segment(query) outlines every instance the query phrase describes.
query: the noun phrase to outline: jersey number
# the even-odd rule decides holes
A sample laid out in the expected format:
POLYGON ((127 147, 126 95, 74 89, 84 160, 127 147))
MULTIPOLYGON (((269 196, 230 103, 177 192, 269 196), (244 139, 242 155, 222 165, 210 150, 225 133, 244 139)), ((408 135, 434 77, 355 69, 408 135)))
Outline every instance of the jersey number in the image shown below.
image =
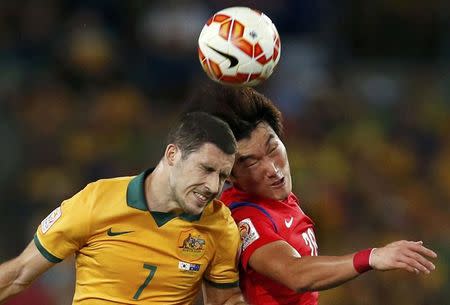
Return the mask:
POLYGON ((311 251, 311 256, 317 256, 318 254, 318 248, 315 236, 313 230, 310 228, 308 228, 306 232, 302 233, 302 236, 307 246, 308 245, 310 247, 311 251))
POLYGON ((150 270, 149 274, 143 283, 138 289, 133 297, 133 299, 137 300, 140 296, 143 291, 149 284, 154 276, 155 273, 157 269, 157 267, 152 265, 146 264, 145 265, 144 263, 143 268, 150 270))

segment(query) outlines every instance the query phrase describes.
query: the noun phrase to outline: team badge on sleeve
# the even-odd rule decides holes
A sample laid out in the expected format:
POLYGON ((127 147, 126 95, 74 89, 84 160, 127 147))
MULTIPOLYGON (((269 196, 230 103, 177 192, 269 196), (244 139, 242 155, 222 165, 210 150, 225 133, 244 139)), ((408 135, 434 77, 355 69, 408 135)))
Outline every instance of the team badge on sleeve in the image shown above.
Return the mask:
POLYGON ((254 226, 252 222, 249 218, 247 218, 240 221, 238 225, 242 243, 242 251, 243 251, 251 244, 258 239, 259 239, 259 235, 254 226))
POLYGON ((41 230, 43 234, 45 234, 57 220, 61 217, 62 213, 61 211, 61 207, 58 207, 49 214, 41 223, 41 230))

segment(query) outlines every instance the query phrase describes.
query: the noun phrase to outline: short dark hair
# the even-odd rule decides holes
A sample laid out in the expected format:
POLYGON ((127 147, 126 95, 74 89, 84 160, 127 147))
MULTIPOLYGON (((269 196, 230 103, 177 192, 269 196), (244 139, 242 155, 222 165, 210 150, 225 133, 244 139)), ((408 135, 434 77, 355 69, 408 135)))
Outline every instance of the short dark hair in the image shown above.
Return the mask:
POLYGON ((196 111, 203 111, 218 117, 227 122, 232 130, 237 141, 249 137, 251 133, 259 123, 264 122, 271 126, 275 133, 282 138, 283 131, 282 116, 280 112, 270 99, 250 87, 233 87, 210 84, 193 93, 192 96, 183 112, 196 111))
POLYGON ((235 153, 237 149, 236 140, 228 124, 224 121, 210 114, 203 112, 190 112, 182 114, 178 122, 170 132, 167 138, 167 144, 171 143, 177 145, 180 149, 182 153, 182 157, 185 158, 191 153, 200 148, 203 144, 210 143, 215 145, 225 153, 230 155, 235 153))

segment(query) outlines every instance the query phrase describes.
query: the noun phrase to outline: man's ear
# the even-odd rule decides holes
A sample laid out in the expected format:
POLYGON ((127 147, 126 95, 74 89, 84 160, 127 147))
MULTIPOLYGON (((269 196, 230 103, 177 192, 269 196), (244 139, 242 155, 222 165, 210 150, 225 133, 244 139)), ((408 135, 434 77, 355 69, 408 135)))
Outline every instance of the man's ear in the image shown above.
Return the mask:
POLYGON ((167 163, 172 167, 181 156, 181 152, 177 145, 173 144, 168 144, 165 151, 164 157, 167 163))

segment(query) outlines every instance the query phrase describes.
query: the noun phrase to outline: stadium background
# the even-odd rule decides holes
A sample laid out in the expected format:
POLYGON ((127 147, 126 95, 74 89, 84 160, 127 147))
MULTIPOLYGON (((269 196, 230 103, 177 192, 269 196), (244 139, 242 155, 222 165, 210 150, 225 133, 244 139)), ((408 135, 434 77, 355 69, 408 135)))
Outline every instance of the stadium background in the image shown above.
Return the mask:
MULTIPOLYGON (((279 31, 282 43, 281 61, 273 76, 258 89, 274 100, 284 113, 286 121, 286 141, 294 178, 294 189, 304 202, 303 208, 316 220, 320 254, 343 254, 372 245, 380 245, 395 239, 419 239, 438 252, 437 270, 431 276, 417 276, 400 272, 368 274, 341 287, 322 293, 321 304, 348 305, 356 304, 445 305, 450 298, 449 272, 450 250, 450 11, 448 2, 435 0, 412 0, 342 1, 337 5, 325 0, 209 1, 204 0, 126 1, 111 0, 83 1, 31 0, 32 1, 0 1, 0 198, 0 260, 4 261, 18 254, 31 239, 39 222, 64 199, 72 195, 90 181, 105 177, 135 174, 157 162, 163 150, 163 140, 168 126, 189 90, 207 81, 197 60, 196 41, 204 22, 214 11, 238 4, 258 8, 271 17, 279 31)), ((62 263, 45 275, 25 295, 7 304, 69 305, 74 287, 71 261, 62 263)))

